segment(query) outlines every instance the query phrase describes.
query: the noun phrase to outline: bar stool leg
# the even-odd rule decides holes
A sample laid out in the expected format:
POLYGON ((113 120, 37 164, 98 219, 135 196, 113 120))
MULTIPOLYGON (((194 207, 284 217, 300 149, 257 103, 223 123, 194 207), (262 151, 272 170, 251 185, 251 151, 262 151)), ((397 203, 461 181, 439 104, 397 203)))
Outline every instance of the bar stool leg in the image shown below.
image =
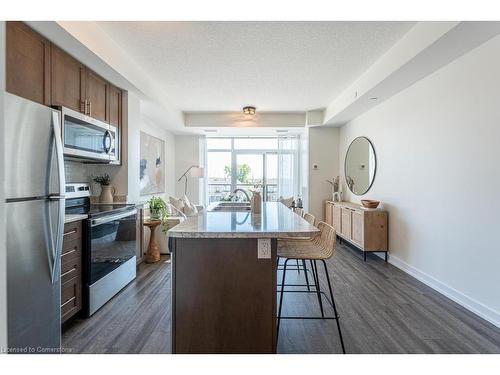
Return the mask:
POLYGON ((296 262, 298 274, 300 274, 300 270, 299 261, 300 260, 296 259, 296 262))
POLYGON ((304 270, 305 278, 307 286, 307 290, 310 291, 310 289, 308 275, 306 264, 306 262, 303 258, 302 263, 304 270))
POLYGON ((322 301, 320 286, 319 275, 318 273, 316 260, 314 260, 313 264, 315 272, 316 278, 315 276, 317 295, 319 304, 321 312, 321 317, 324 318, 324 311, 322 301))
POLYGON ((317 277, 314 267, 313 260, 309 260, 312 273, 314 285, 317 291, 317 277))
POLYGON ((326 263, 324 259, 322 259, 328 283, 329 290, 334 312, 336 318, 336 322, 338 330, 343 353, 344 354, 346 353, 343 339, 340 326, 339 320, 339 316, 337 312, 336 306, 333 295, 329 274, 328 272, 326 263))
POLYGON ((287 263, 289 259, 287 259, 289 258, 285 259, 283 273, 282 280, 282 284, 281 288, 279 305, 277 321, 277 328, 276 341, 276 345, 278 342, 279 330, 280 326, 280 322, 282 307, 283 298, 285 285, 285 280, 287 263))

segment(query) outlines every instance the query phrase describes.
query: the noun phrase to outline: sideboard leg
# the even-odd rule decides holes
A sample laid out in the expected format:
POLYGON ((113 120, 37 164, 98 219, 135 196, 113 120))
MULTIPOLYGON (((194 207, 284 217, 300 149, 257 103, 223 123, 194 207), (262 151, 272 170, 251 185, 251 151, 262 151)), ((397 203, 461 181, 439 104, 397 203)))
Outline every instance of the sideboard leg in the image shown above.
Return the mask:
POLYGON ((385 261, 387 264, 388 260, 388 253, 386 250, 385 255, 385 261))
POLYGON ((366 251, 363 251, 364 256, 364 260, 366 263, 366 251))

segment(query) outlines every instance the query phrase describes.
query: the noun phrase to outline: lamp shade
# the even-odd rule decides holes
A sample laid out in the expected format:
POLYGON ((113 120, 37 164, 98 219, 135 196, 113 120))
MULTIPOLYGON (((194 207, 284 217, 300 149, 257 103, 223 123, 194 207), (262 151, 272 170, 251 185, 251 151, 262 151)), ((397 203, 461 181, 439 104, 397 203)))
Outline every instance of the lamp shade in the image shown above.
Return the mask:
POLYGON ((198 167, 192 167, 190 171, 190 176, 196 178, 200 178, 204 177, 204 168, 198 167))

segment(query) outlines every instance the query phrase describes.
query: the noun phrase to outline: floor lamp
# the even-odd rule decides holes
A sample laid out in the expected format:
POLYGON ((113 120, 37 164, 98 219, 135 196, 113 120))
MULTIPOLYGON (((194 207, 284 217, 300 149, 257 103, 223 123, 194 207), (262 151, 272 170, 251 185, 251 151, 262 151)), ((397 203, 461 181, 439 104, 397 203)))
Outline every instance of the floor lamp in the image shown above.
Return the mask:
POLYGON ((179 183, 184 177, 185 181, 185 186, 184 193, 186 196, 187 192, 187 186, 188 182, 187 175, 189 173, 191 177, 196 178, 200 178, 204 177, 204 168, 195 165, 191 165, 178 180, 179 183))

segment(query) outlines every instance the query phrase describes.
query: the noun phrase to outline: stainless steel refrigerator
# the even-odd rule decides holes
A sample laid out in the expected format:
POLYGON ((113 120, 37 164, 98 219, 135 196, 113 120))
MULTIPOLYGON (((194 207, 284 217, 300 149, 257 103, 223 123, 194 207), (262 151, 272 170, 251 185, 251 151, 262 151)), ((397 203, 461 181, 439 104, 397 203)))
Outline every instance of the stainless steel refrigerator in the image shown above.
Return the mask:
POLYGON ((61 344, 60 291, 60 255, 62 247, 65 202, 64 197, 65 185, 63 151, 61 139, 61 117, 58 111, 13 95, 5 93, 5 176, 7 244, 7 298, 8 344, 9 352, 32 353, 43 353, 58 352, 61 344))

